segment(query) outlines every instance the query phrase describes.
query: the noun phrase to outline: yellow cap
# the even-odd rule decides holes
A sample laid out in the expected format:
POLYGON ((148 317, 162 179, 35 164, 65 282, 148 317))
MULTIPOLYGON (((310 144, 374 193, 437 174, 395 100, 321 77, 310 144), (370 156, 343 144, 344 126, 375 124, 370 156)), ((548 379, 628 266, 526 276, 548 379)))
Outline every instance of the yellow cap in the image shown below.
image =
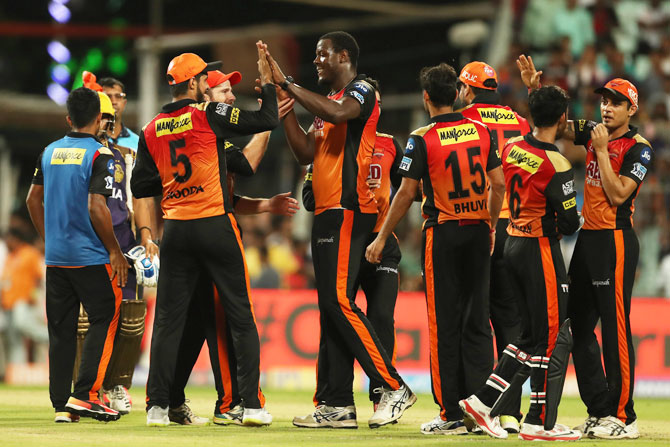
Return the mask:
POLYGON ((110 99, 105 93, 101 92, 97 92, 100 98, 100 109, 101 113, 111 115, 113 118, 115 115, 115 111, 113 107, 112 103, 110 99))

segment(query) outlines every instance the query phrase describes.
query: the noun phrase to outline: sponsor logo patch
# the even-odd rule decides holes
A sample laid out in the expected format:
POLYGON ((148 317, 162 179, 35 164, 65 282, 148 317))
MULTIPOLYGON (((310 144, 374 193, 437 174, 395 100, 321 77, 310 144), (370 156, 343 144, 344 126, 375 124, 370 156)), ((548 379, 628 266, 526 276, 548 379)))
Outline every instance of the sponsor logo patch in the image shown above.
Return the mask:
POLYGON ((230 122, 232 124, 238 124, 239 121, 240 109, 235 107, 231 109, 230 122))
POLYGON ((353 86, 354 88, 364 94, 368 93, 369 92, 369 88, 365 85, 362 83, 355 83, 353 86))
POLYGON ((357 99, 360 104, 364 104, 365 100, 363 96, 359 92, 355 91, 352 91, 351 94, 355 99, 357 99))
POLYGON ((220 115, 225 116, 227 116, 228 110, 230 107, 228 104, 224 103, 218 103, 215 109, 215 112, 220 115))
POLYGON ((50 165, 65 165, 69 164, 80 165, 82 164, 86 149, 80 148, 55 148, 51 156, 50 165))
POLYGON ((114 174, 115 170, 115 163, 113 159, 110 159, 107 163, 107 170, 110 174, 114 174))
POLYGON ((105 179, 106 184, 105 188, 108 189, 113 189, 113 178, 110 176, 106 176, 105 179))
POLYGON ((562 185, 563 194, 566 196, 572 194, 574 191, 574 180, 570 180, 562 185))
POLYGON ((326 238, 318 238, 317 241, 317 245, 329 243, 334 243, 334 237, 330 236, 332 237, 326 238))
POLYGON ((405 153, 408 154, 412 152, 413 152, 415 145, 414 147, 414 143, 413 139, 410 138, 407 143, 405 150, 405 153))
POLYGON ((516 166, 534 175, 544 161, 544 159, 523 149, 516 145, 514 145, 508 154, 505 162, 516 166))
POLYGON ((632 172, 631 173, 642 181, 646 175, 647 171, 647 168, 641 165, 643 164, 639 163, 634 163, 632 172))
POLYGON ((562 202, 562 203, 564 210, 567 210, 576 206, 576 198, 573 197, 573 198, 567 200, 562 202))
POLYGON ((174 199, 178 199, 187 197, 191 195, 195 195, 204 192, 204 188, 200 185, 194 186, 186 187, 182 188, 181 190, 171 191, 166 195, 165 200, 174 199))
POLYGON ((399 168, 405 171, 409 171, 412 161, 412 159, 408 157, 404 156, 401 161, 399 168))
POLYGON ((194 128, 191 119, 191 112, 188 112, 179 116, 156 120, 155 125, 156 136, 159 137, 166 135, 183 133, 194 128))
POLYGON ((651 161, 651 150, 647 147, 643 149, 640 155, 640 156, 642 163, 647 164, 651 161))
POLYGON ((497 108, 493 107, 491 108, 479 108, 478 111, 481 117, 481 121, 485 123, 508 124, 518 124, 518 120, 514 112, 506 110, 502 108, 497 108))
POLYGON ((437 131, 442 146, 447 145, 477 140, 479 137, 477 130, 474 124, 464 124, 455 127, 439 128, 437 131))
POLYGON ((592 280, 592 285, 597 287, 602 286, 609 286, 610 284, 610 279, 608 278, 604 280, 592 280))

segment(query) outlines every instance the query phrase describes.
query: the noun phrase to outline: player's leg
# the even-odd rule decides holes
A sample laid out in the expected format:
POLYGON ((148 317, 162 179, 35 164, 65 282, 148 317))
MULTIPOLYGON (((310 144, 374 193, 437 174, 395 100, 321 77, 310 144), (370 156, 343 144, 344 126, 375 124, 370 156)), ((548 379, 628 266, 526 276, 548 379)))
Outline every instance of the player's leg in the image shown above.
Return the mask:
MULTIPOLYGON (((361 286, 366 295, 367 305, 366 314, 387 354, 391 357, 392 364, 395 365, 396 353, 396 337, 394 319, 395 306, 397 299, 399 282, 398 271, 398 266, 401 256, 397 238, 392 234, 387 241, 382 252, 382 260, 380 264, 373 265, 363 261, 361 280, 361 286)), ((376 407, 379 402, 379 395, 372 391, 383 385, 370 379, 369 395, 370 399, 376 407)))
POLYGON ((347 210, 328 210, 316 216, 313 229, 313 235, 317 240, 317 247, 325 246, 317 250, 329 251, 322 256, 329 256, 333 263, 326 269, 322 268, 316 273, 320 309, 334 326, 340 339, 345 342, 368 376, 385 384, 380 391, 388 394, 382 397, 380 407, 368 423, 374 427, 390 423, 399 418, 404 410, 413 404, 416 398, 403 383, 376 335, 368 319, 354 302, 356 282, 367 240, 375 222, 375 215, 362 214, 347 210), (328 241, 318 245, 318 240, 328 241), (337 256, 332 255, 335 247, 337 256))
POLYGON ((203 302, 209 301, 211 305, 213 285, 206 275, 200 275, 197 286, 189 306, 183 331, 179 346, 174 376, 170 391, 170 400, 168 416, 170 421, 183 425, 205 425, 209 423, 209 419, 196 416, 186 402, 185 389, 194 366, 202 349, 205 339, 205 328, 209 323, 205 316, 212 314, 203 312, 203 302))
POLYGON ((185 222, 166 220, 164 230, 164 234, 161 246, 161 271, 158 282, 155 316, 151 344, 151 359, 147 384, 147 424, 159 426, 169 424, 168 409, 170 401, 170 393, 176 369, 178 349, 186 320, 187 313, 198 279, 201 268, 194 243, 196 236, 197 225, 192 221, 185 222))
POLYGON ((260 389, 260 344, 250 292, 249 280, 242 243, 237 223, 232 214, 199 221, 199 234, 202 235, 197 244, 207 271, 216 285, 230 328, 238 366, 237 371, 239 392, 245 409, 243 419, 247 425, 269 425, 273 418, 264 408, 266 399, 260 389))
MULTIPOLYGON (((521 322, 518 301, 518 295, 515 295, 509 272, 504 260, 504 245, 508 236, 507 231, 508 219, 499 219, 496 228, 495 248, 491 260, 491 270, 489 304, 490 318, 495 334, 495 344, 498 363, 502 360, 504 349, 511 343, 515 342, 521 333, 521 322)), ((500 418, 501 424, 509 433, 518 433, 520 422, 522 418, 521 409, 521 388, 511 400, 508 407, 503 409, 500 418)))
POLYGON ((597 419, 608 415, 608 387, 602 364, 600 347, 595 334, 595 329, 601 313, 598 295, 604 292, 614 256, 613 243, 606 231, 597 231, 581 230, 570 263, 570 285, 568 315, 571 321, 573 340, 573 359, 580 395, 587 408, 589 418, 581 428, 585 434, 597 419))
POLYGON ((118 412, 98 404, 98 393, 101 388, 111 356, 117 332, 122 298, 122 290, 116 281, 111 279, 113 274, 110 264, 83 267, 75 269, 67 269, 67 274, 73 286, 75 293, 88 314, 89 328, 84 341, 78 378, 74 385, 72 396, 68 401, 67 407, 81 415, 107 421, 112 420, 117 420, 120 416, 118 412))
POLYGON ((609 285, 598 288, 598 302, 600 306, 604 361, 608 386, 608 415, 599 420, 589 433, 590 437, 613 439, 639 437, 633 405, 633 391, 635 358, 630 325, 630 310, 632 289, 639 252, 639 243, 632 229, 607 232, 611 239, 615 255, 609 285))
POLYGON ((76 345, 77 323, 80 304, 68 279, 63 268, 47 267, 46 278, 46 308, 49 336, 49 390, 51 402, 58 416, 62 416, 64 422, 71 418, 65 406, 70 396, 72 387, 72 373, 76 352, 76 345))

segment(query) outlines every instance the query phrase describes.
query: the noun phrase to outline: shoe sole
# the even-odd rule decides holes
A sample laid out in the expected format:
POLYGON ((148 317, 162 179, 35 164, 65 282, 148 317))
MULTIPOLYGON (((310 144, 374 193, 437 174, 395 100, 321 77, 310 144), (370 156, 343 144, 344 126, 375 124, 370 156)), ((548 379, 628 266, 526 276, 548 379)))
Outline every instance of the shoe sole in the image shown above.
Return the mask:
POLYGON ((169 423, 167 424, 166 424, 162 422, 147 422, 146 426, 147 425, 149 427, 166 427, 170 425, 169 423))
POLYGON ((331 422, 327 425, 323 424, 316 424, 312 425, 308 423, 298 423, 294 421, 292 422, 294 426, 301 428, 322 429, 322 428, 339 429, 359 429, 356 421, 351 422, 351 421, 335 421, 331 422))
POLYGON ((614 437, 612 436, 598 436, 592 432, 590 432, 585 436, 591 439, 606 439, 604 440, 611 439, 638 439, 640 435, 639 434, 630 435, 632 434, 627 434, 623 436, 614 437))
POLYGON ((579 440, 582 436, 554 436, 532 435, 520 433, 518 436, 519 439, 527 441, 575 441, 579 440))
POLYGON ((421 433, 425 435, 447 435, 445 436, 454 435, 467 435, 468 433, 467 429, 463 426, 456 429, 450 430, 444 430, 428 432, 421 429, 421 433))
POLYGON ((466 400, 459 401, 459 406, 463 412, 464 416, 471 420, 487 434, 492 437, 498 439, 506 439, 508 435, 506 431, 504 436, 494 433, 488 426, 485 422, 483 418, 474 410, 466 400))
POLYGON ((240 420, 220 419, 214 418, 212 422, 213 424, 218 425, 224 426, 233 425, 243 426, 244 424, 240 420))
POLYGON ((90 417, 96 420, 106 422, 115 421, 120 419, 121 414, 111 414, 104 412, 98 412, 91 409, 74 404, 69 403, 65 405, 67 409, 72 410, 73 413, 77 414, 81 417, 90 417))
POLYGON ((408 399, 406 404, 404 408, 402 408, 396 416, 387 421, 381 422, 369 422, 369 427, 373 429, 376 428, 393 423, 393 422, 398 420, 404 413, 408 409, 418 400, 415 394, 412 394, 408 399))
POLYGON ((265 422, 258 419, 246 418, 248 419, 243 419, 242 424, 242 425, 247 426, 253 426, 258 427, 263 426, 267 426, 271 425, 272 422, 265 422))

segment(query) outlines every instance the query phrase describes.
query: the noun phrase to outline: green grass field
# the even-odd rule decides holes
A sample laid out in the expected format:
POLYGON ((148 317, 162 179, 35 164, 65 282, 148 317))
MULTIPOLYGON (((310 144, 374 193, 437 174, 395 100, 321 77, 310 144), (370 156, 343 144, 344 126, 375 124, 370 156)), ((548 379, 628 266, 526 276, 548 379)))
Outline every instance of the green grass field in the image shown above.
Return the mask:
MULTIPOLYGON (((46 387, 10 387, 2 385, 0 389, 0 447, 61 446, 120 446, 147 447, 232 445, 257 446, 313 446, 333 445, 362 446, 412 446, 456 444, 475 445, 491 445, 503 443, 508 446, 525 444, 514 437, 504 440, 494 440, 488 437, 471 435, 455 437, 422 435, 419 431, 420 424, 436 417, 437 409, 430 395, 420 395, 417 404, 405 413, 399 424, 372 430, 367 427, 367 420, 373 413, 365 394, 357 394, 359 430, 298 429, 291 425, 292 416, 305 414, 311 411, 311 394, 306 392, 266 391, 267 407, 274 416, 274 422, 271 427, 258 428, 209 426, 205 427, 173 426, 162 428, 145 427, 144 396, 142 388, 131 390, 136 405, 132 412, 117 422, 103 423, 87 419, 77 424, 55 424, 46 387)), ((670 400, 638 399, 636 405, 642 438, 632 441, 595 441, 587 439, 579 441, 582 445, 593 445, 670 446, 670 400)), ((187 391, 191 406, 199 415, 211 417, 215 394, 212 388, 191 387, 187 391)), ((558 421, 572 426, 583 422, 585 410, 580 400, 575 398, 563 398, 558 421)), ((521 408, 528 408, 526 400, 521 408)))

